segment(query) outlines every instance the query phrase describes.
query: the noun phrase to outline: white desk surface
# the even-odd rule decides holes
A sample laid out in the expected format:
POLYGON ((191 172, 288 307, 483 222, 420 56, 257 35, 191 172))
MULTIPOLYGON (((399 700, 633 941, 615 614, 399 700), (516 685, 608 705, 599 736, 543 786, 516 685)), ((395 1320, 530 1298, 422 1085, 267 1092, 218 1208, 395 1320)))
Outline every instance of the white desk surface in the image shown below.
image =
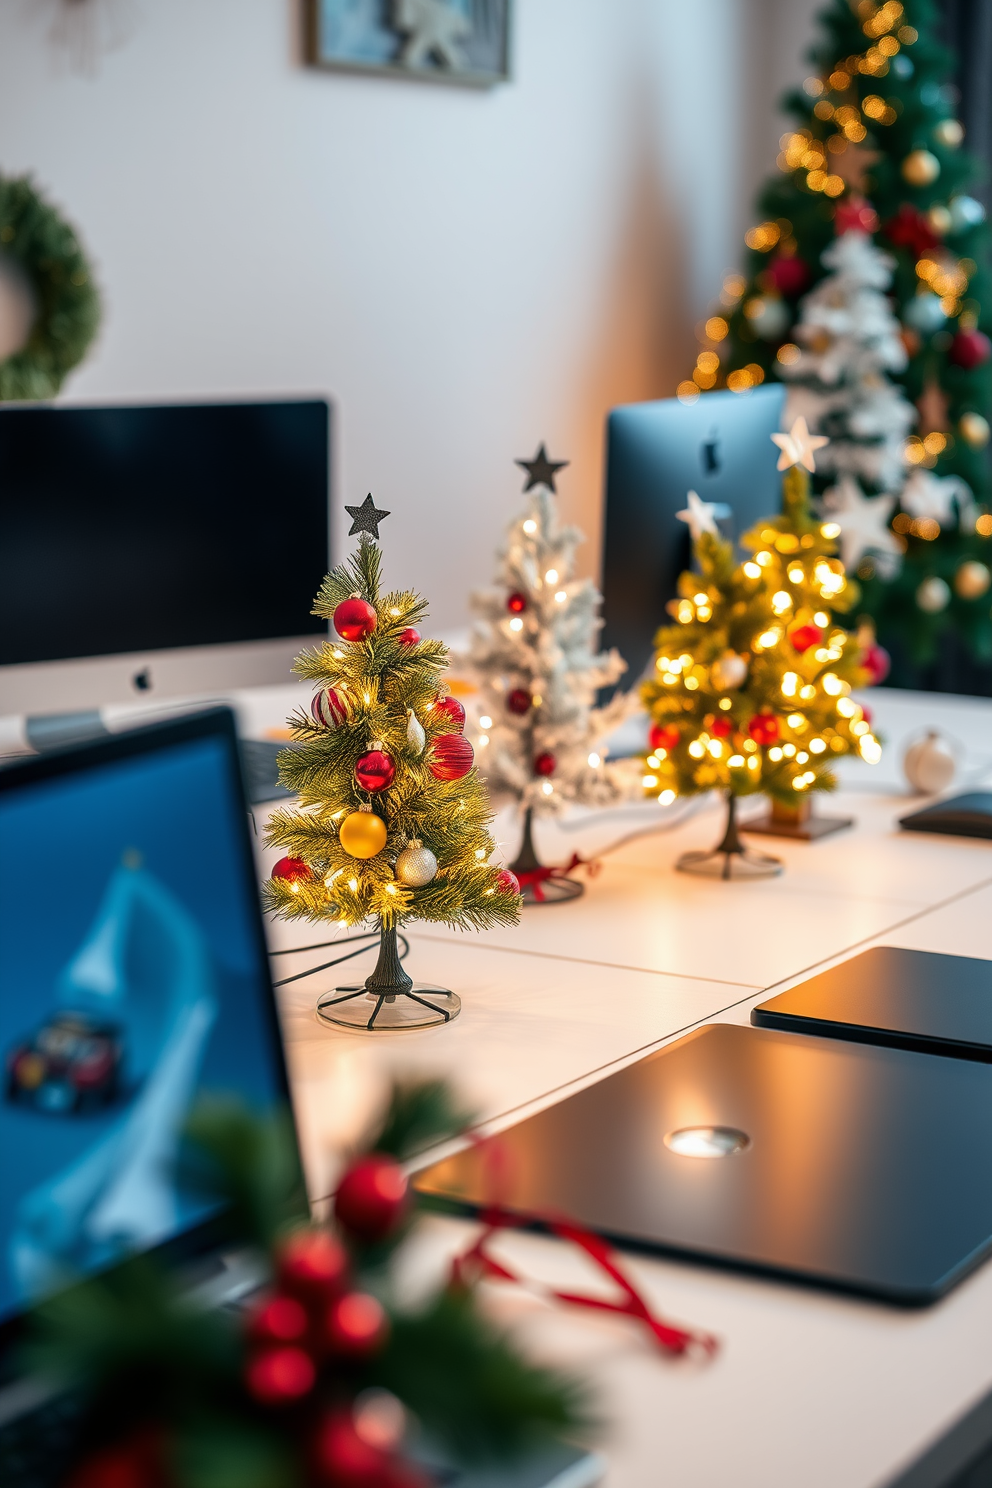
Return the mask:
MULTIPOLYGON (((361 1130, 394 1072, 446 1074, 493 1130, 558 1099, 708 1020, 747 1022, 751 1007, 770 986, 782 988, 873 943, 992 958, 992 843, 900 833, 895 821, 915 805, 898 768, 905 741, 926 725, 938 726, 960 743, 962 764, 956 787, 992 777, 992 702, 882 691, 869 695, 888 752, 878 768, 844 761, 842 791, 819 802, 820 811, 856 817, 855 827, 812 844, 752 838, 787 864, 782 878, 748 883, 702 881, 672 871, 679 852, 716 843, 723 816, 708 804, 681 824, 608 853, 582 900, 524 911, 521 927, 477 936, 413 926, 408 966, 415 978, 450 986, 462 996, 463 1013, 450 1027, 403 1034, 360 1035, 332 1029, 315 1018, 315 995, 344 978, 329 971, 281 989, 281 1011, 311 1190, 318 1196, 332 1186, 340 1150, 361 1130)), ((718 1334, 722 1346, 715 1362, 702 1366, 660 1357, 632 1323, 547 1307, 511 1289, 491 1289, 494 1309, 517 1324, 536 1353, 586 1373, 606 1421, 607 1488, 875 1488, 903 1481, 904 1472, 992 1390, 992 1266, 986 1265, 932 1309, 910 1312, 685 1264, 630 1258, 627 1263, 661 1313, 718 1334)), ((625 833, 666 819, 657 807, 639 806, 570 830, 540 825, 545 861, 598 851, 625 833)), ((593 1282, 576 1256, 555 1241, 519 1234, 501 1241, 519 1262, 550 1280, 593 1282)), ((260 693, 240 711, 251 733, 280 722, 292 690, 260 693)), ((469 1232, 463 1223, 431 1220, 420 1243, 425 1260, 435 1264, 469 1232)), ((320 926, 273 924, 273 949, 330 938, 320 926)), ((502 812, 496 832, 512 859, 520 826, 502 812)), ((286 976, 327 955, 280 956, 276 976, 286 976)), ((904 1482, 938 1483, 925 1473, 904 1482)))

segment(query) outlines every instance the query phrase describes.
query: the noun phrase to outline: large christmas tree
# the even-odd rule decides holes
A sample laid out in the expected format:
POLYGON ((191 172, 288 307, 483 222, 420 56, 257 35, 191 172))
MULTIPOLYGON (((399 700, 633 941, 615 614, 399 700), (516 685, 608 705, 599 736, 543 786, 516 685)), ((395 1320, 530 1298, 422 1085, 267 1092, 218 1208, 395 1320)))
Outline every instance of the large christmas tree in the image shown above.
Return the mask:
MULTIPOLYGON (((881 471, 869 483, 869 494, 899 496, 908 475, 955 477, 953 489, 914 481, 907 504, 892 504, 892 529, 903 554, 899 565, 880 565, 867 552, 857 567, 862 586, 861 611, 876 620, 881 639, 895 650, 903 681, 936 656, 943 632, 954 630, 974 656, 992 659, 992 619, 989 612, 992 517, 984 510, 989 498, 988 442, 992 389, 992 310, 984 208, 967 192, 977 165, 961 147, 963 131, 954 114, 950 54, 936 41, 938 14, 931 0, 835 0, 820 16, 820 36, 811 53, 812 73, 783 102, 795 125, 782 139, 777 173, 758 198, 763 220, 747 232, 745 272, 726 277, 718 311, 709 317, 692 381, 680 386, 683 398, 723 385, 742 394, 767 378, 786 378, 801 356, 797 326, 802 298, 835 266, 829 254, 837 236, 852 228, 870 236, 894 260, 890 296, 906 355, 904 367, 888 369, 916 409, 916 428, 905 443, 903 471, 881 471), (919 515, 921 489, 942 509, 943 517, 919 515)), ((894 409, 887 439, 902 437, 894 409)))
POLYGON ((274 811, 267 826, 266 840, 287 850, 267 886, 268 905, 281 916, 356 926, 371 920, 380 928, 380 962, 365 984, 325 1003, 334 1021, 373 1028, 451 1017, 459 1002, 448 993, 415 989, 397 954, 397 928, 414 918, 477 929, 518 920, 518 886, 512 874, 489 863, 495 844, 488 830, 490 811, 484 787, 474 767, 473 747, 463 734, 465 710, 440 682, 449 658, 444 644, 422 637, 416 627, 426 613, 426 603, 411 591, 380 594, 381 551, 373 539, 386 513, 375 510, 371 495, 361 507, 348 508, 361 535, 357 554, 326 577, 313 611, 333 621, 336 637, 297 658, 296 670, 318 686, 310 712, 289 719, 297 747, 280 755, 280 776, 298 798, 293 806, 274 811))
POLYGON ((718 535, 712 506, 694 497, 689 509, 697 571, 683 573, 672 609, 675 623, 658 631, 654 676, 643 684, 642 697, 652 719, 644 789, 667 803, 680 796, 718 790, 727 795, 729 812, 726 836, 715 854, 687 854, 678 865, 690 871, 719 872, 725 877, 777 868, 774 860, 750 858, 737 837, 734 810, 737 798, 762 792, 789 808, 835 786, 832 760, 854 750, 871 763, 881 754, 863 709, 849 694, 867 680, 860 643, 833 619, 857 603, 857 591, 836 555, 836 527, 819 521, 810 510, 810 473, 815 467, 814 451, 827 441, 810 435, 801 418, 787 435, 774 435, 782 450, 783 514, 763 520, 741 540, 753 557, 738 565, 732 544, 718 535))

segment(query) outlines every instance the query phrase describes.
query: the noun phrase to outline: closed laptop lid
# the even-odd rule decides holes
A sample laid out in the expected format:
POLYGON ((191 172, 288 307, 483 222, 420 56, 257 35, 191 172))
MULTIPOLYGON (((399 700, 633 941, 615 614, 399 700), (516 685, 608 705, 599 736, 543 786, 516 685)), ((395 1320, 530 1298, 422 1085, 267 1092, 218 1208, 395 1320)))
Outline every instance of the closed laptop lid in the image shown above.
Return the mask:
POLYGON ((729 1025, 713 1024, 500 1133, 495 1151, 474 1147, 419 1173, 417 1189, 472 1210, 497 1202, 524 1218, 567 1216, 622 1245, 756 1271, 909 1304, 929 1303, 955 1283, 992 1249, 992 1067, 919 1054, 729 1025))

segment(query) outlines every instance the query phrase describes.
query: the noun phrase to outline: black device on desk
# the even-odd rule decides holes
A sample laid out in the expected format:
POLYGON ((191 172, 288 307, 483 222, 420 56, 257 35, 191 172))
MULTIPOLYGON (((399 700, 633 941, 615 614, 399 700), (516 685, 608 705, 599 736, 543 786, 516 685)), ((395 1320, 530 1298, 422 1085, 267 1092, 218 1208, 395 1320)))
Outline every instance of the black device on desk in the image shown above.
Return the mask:
POLYGON ((900 819, 900 826, 907 830, 981 838, 992 838, 992 792, 971 792, 939 801, 900 819))
POLYGON ((768 384, 743 396, 731 392, 705 393, 691 406, 675 398, 618 407, 610 412, 607 428, 606 489, 603 584, 604 600, 604 645, 617 647, 628 663, 627 685, 635 684, 650 657, 655 631, 668 619, 664 605, 675 596, 678 575, 691 565, 689 528, 675 514, 686 507, 688 490, 694 489, 702 500, 726 507, 720 526, 729 536, 738 537, 763 516, 781 510, 781 477, 776 470, 778 451, 769 438, 780 426, 786 389, 780 384, 768 384))
POLYGON ((426 1168, 414 1179, 418 1190, 474 1212, 494 1202, 525 1215, 565 1215, 625 1247, 739 1268, 911 1305, 930 1304, 992 1252, 992 1067, 904 1051, 730 1025, 711 1025, 498 1134, 498 1164, 477 1147, 426 1168), (491 1191, 493 1170, 499 1171, 500 1193, 491 1191))

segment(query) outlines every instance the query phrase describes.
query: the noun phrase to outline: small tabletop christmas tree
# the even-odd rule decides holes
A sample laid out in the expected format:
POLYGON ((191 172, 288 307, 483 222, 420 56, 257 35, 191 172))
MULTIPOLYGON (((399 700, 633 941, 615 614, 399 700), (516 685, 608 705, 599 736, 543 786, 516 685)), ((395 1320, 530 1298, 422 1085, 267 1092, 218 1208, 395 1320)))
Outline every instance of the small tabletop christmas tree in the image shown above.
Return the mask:
POLYGON ((617 651, 597 653, 600 596, 590 579, 573 579, 575 550, 584 537, 576 527, 559 525, 553 499, 556 472, 568 462, 549 462, 543 444, 533 460, 516 462, 528 472, 524 492, 533 492, 527 510, 512 523, 502 553, 496 589, 474 594, 472 603, 482 622, 474 628, 470 655, 481 686, 481 764, 493 787, 518 799, 524 814, 524 840, 512 870, 519 875, 526 902, 546 903, 582 893, 582 886, 558 872, 540 867, 532 841, 533 815, 561 813, 572 802, 606 806, 633 794, 638 780, 629 762, 606 763, 600 741, 624 719, 630 705, 620 696, 601 709, 594 706, 597 691, 616 682, 626 668, 617 651))
POLYGON ((731 544, 719 536, 710 504, 693 499, 688 512, 698 570, 679 577, 679 599, 671 603, 676 623, 658 632, 654 678, 643 685, 642 696, 652 720, 644 788, 666 803, 679 796, 719 789, 728 797, 728 821, 723 841, 713 853, 686 853, 678 865, 682 870, 732 877, 780 872, 778 861, 745 851, 736 830, 736 798, 761 792, 792 810, 815 790, 832 790, 831 759, 855 750, 872 763, 881 753, 863 708, 850 697, 851 689, 866 682, 858 640, 833 622, 833 612, 848 609, 858 597, 836 554, 837 526, 817 520, 810 511, 809 473, 815 469, 814 451, 827 440, 810 435, 801 417, 787 434, 772 435, 781 450, 779 469, 783 470, 783 515, 764 520, 742 540, 754 555, 738 566, 731 544))
POLYGON ((488 863, 495 844, 487 829, 491 815, 470 742, 463 736, 464 708, 440 683, 449 658, 444 644, 423 638, 415 627, 426 614, 426 603, 412 592, 380 594, 379 524, 388 513, 376 511, 370 495, 361 507, 347 508, 360 538, 357 554, 326 577, 313 611, 332 620, 338 637, 297 658, 296 671, 318 684, 310 712, 289 719, 297 747, 280 755, 280 775, 299 803, 272 813, 266 840, 287 850, 267 886, 268 906, 280 915, 355 926, 374 919, 380 928, 380 961, 362 986, 341 989, 320 1007, 325 1018, 367 1029, 448 1021, 460 1008, 458 997, 441 989, 415 988, 398 958, 397 927, 414 918, 476 928, 517 922, 520 890, 512 873, 488 863))

